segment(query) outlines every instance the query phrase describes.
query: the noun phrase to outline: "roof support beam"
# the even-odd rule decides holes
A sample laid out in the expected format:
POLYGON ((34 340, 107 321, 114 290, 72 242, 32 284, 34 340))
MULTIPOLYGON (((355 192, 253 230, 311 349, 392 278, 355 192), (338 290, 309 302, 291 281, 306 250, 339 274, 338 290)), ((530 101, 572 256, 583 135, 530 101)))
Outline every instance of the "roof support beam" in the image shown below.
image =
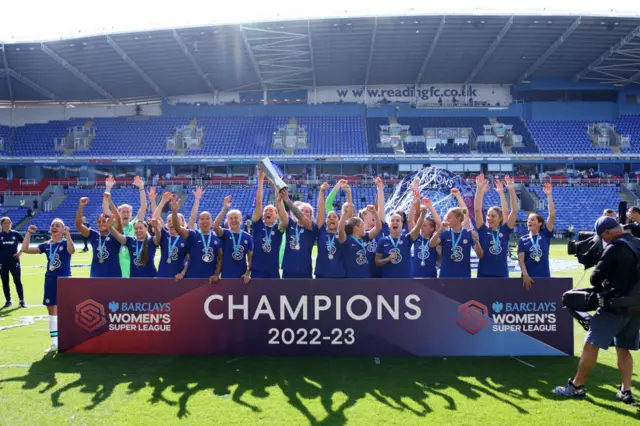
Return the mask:
POLYGON ((623 47, 628 44, 636 37, 640 36, 640 25, 634 29, 634 30, 624 37, 617 43, 589 65, 576 75, 573 79, 574 83, 575 82, 584 77, 588 73, 598 66, 623 47))
POLYGON ((187 58, 203 81, 207 85, 215 100, 216 94, 216 90, 204 72, 191 53, 178 33, 174 28, 173 33, 174 38, 181 49, 183 53, 187 58))
POLYGON ((443 15, 433 40, 426 55, 418 75, 415 82, 415 86, 419 85, 428 64, 435 50, 437 44, 446 22, 446 16, 443 15))
POLYGON ((258 63, 256 59, 252 48, 242 25, 240 25, 239 28, 245 48, 246 49, 251 63, 258 78, 263 91, 267 91, 266 85, 264 80, 258 63))
POLYGON ((367 67, 365 77, 364 86, 366 87, 368 85, 370 74, 371 65, 373 57, 374 48, 377 31, 377 26, 378 24, 377 17, 374 17, 374 23, 371 41, 370 47, 367 67))
POLYGON ((12 77, 26 85, 30 87, 41 94, 54 101, 61 102, 61 99, 46 89, 15 71, 11 69, 7 69, 6 74, 12 77))
POLYGON ((548 58, 577 28, 581 22, 581 17, 578 17, 562 35, 539 57, 529 69, 527 69, 523 75, 519 78, 518 82, 525 80, 548 59, 548 58))
POLYGON ((8 72, 9 68, 9 65, 6 57, 5 44, 3 43, 0 47, 2 51, 2 57, 4 65, 4 71, 7 83, 8 91, 9 91, 10 99, 13 103, 14 98, 12 88, 11 80, 8 72))
POLYGON ((106 35, 106 41, 120 56, 145 82, 147 82, 157 94, 163 97, 166 97, 166 93, 139 67, 120 47, 109 35, 106 35))
POLYGON ((472 82, 472 81, 480 71, 496 49, 499 44, 505 36, 513 24, 514 16, 511 16, 505 24, 500 32, 494 40, 478 63, 469 76, 466 80, 467 84, 472 82))
POLYGON ((72 73, 73 74, 82 81, 104 97, 116 103, 120 104, 121 102, 96 83, 68 62, 53 51, 45 44, 41 42, 40 46, 42 51, 72 73))
POLYGON ((631 83, 633 83, 640 84, 639 79, 640 81, 640 71, 637 72, 626 80, 622 85, 622 87, 624 87, 631 83))
POLYGON ((315 66, 313 48, 311 32, 310 24, 310 20, 308 20, 308 36, 309 52, 311 64, 313 81, 313 87, 315 90, 316 84, 316 79, 315 66))

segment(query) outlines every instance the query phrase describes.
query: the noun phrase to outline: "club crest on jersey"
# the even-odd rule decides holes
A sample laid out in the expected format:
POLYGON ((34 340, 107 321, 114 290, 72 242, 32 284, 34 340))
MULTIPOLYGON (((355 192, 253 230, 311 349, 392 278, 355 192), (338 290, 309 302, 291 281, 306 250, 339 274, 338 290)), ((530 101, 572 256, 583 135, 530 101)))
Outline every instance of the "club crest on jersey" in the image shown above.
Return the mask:
POLYGON ((244 246, 240 245, 237 250, 238 251, 233 251, 232 256, 233 259, 237 261, 242 260, 244 257, 244 246))
POLYGON ((499 241, 492 241, 490 244, 489 252, 494 255, 498 255, 502 252, 501 245, 499 241))
POLYGON ((377 241, 375 240, 370 240, 367 244, 367 251, 371 253, 376 252, 377 248, 377 241))
POLYGON ((214 252, 213 248, 209 247, 206 251, 203 247, 202 252, 203 250, 202 260, 207 263, 209 263, 213 262, 214 256, 214 252))
POLYGON ((430 256, 430 252, 429 248, 425 247, 425 250, 420 249, 419 248, 417 257, 422 260, 425 260, 429 258, 430 256))
POLYGON ((327 250, 329 255, 335 255, 336 251, 337 251, 335 243, 331 244, 329 240, 327 240, 326 244, 327 250))
POLYGON ((263 252, 268 253, 270 253, 272 249, 272 245, 270 244, 267 245, 266 242, 266 237, 264 238, 262 238, 262 248, 263 252))
POLYGON ((356 263, 359 265, 363 265, 368 263, 367 258, 365 251, 366 250, 360 249, 362 250, 358 250, 356 254, 356 263))
POLYGON ((392 260, 391 259, 391 263, 396 264, 398 264, 402 262, 402 256, 399 248, 392 248, 389 252, 390 256, 392 254, 396 254, 396 258, 392 260))
POLYGON ((452 251, 451 258, 454 262, 460 262, 464 259, 464 255, 462 249, 462 247, 458 246, 452 251))

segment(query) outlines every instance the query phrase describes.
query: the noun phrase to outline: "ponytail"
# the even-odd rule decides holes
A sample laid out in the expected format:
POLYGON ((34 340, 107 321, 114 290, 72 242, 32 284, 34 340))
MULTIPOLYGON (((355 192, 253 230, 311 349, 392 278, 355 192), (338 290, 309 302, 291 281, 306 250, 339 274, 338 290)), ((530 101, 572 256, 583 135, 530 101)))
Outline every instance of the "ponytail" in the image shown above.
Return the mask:
POLYGON ((148 258, 148 253, 149 249, 148 248, 149 236, 147 236, 144 241, 143 244, 143 248, 141 252, 140 260, 142 264, 143 268, 147 266, 148 258))

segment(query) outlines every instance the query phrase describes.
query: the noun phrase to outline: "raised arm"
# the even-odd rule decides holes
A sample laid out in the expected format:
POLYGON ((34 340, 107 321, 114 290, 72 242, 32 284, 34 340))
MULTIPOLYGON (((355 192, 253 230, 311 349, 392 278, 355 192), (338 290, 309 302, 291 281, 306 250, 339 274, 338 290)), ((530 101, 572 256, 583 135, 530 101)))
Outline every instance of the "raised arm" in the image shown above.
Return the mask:
POLYGON ((517 197, 515 189, 515 185, 512 179, 508 176, 505 177, 505 182, 510 198, 511 209, 508 216, 506 221, 507 225, 512 230, 515 226, 519 209, 517 197))
POLYGON ((304 227, 309 230, 313 230, 313 225, 295 205, 288 197, 288 191, 282 194, 286 197, 283 200, 285 204, 292 214, 298 219, 298 223, 304 227))
POLYGON ((156 211, 157 205, 157 193, 155 187, 152 186, 147 193, 149 198, 150 205, 152 214, 156 211))
POLYGON ((422 205, 420 207, 420 214, 417 222, 411 231, 410 234, 411 239, 414 241, 417 239, 420 234, 420 231, 423 223, 425 219, 426 215, 428 209, 426 205, 426 199, 427 201, 426 197, 423 201, 422 205))
POLYGON ((355 206, 353 198, 352 189, 346 180, 341 180, 341 187, 345 193, 346 194, 347 202, 348 202, 353 206, 355 211, 355 206))
POLYGON ((201 200, 205 192, 201 186, 196 186, 196 189, 192 193, 194 197, 194 203, 192 207, 191 214, 187 226, 188 230, 194 230, 196 222, 198 215, 199 208, 201 200))
POLYGON ((82 220, 84 207, 89 203, 89 199, 86 197, 81 197, 76 214, 75 221, 75 226, 76 228, 84 238, 88 238, 90 234, 90 230, 83 224, 82 220))
POLYGON ((171 218, 174 228, 179 235, 186 240, 189 235, 189 231, 183 227, 180 221, 178 214, 178 208, 180 204, 180 199, 175 196, 173 196, 171 200, 170 206, 172 211, 172 215, 171 218))
POLYGON ((465 213, 465 219, 464 219, 462 224, 463 228, 468 229, 470 224, 470 216, 467 205, 466 204, 458 188, 452 188, 451 190, 451 194, 457 199, 459 206, 465 213))
POLYGON ((141 221, 144 221, 148 205, 147 206, 147 202, 144 187, 144 182, 138 175, 134 179, 134 185, 139 189, 140 203, 140 207, 136 217, 141 221))
POLYGON ((479 237, 478 233, 474 230, 473 232, 472 230, 472 238, 474 242, 474 250, 479 258, 483 258, 484 256, 484 251, 480 243, 479 242, 479 237))
POLYGON ((324 182, 319 189, 317 204, 317 215, 316 219, 317 225, 320 229, 324 225, 325 221, 325 191, 329 188, 329 184, 324 182))
POLYGON ((165 205, 170 202, 173 197, 172 193, 165 191, 162 196, 162 198, 159 205, 157 205, 153 212, 152 216, 152 220, 156 220, 161 219, 161 215, 165 205))
POLYGON ((476 177, 476 193, 474 199, 474 208, 476 227, 479 228, 483 223, 483 203, 484 197, 488 189, 488 183, 485 179, 484 175, 481 174, 476 177))
POLYGON ((426 206, 430 213, 435 223, 435 227, 436 229, 440 226, 441 222, 441 219, 434 207, 432 201, 428 198, 424 198, 422 203, 426 206))
POLYGON ((381 178, 375 178, 375 182, 377 189, 377 194, 376 199, 378 216, 382 222, 385 222, 385 204, 384 187, 384 183, 381 178))
POLYGON ((29 254, 41 254, 39 247, 30 247, 30 241, 31 235, 37 231, 36 225, 30 225, 27 230, 24 237, 22 245, 21 252, 29 254))
POLYGON ((380 217, 377 210, 376 210, 375 206, 371 205, 368 205, 366 209, 369 212, 373 215, 374 219, 374 226, 369 232, 369 237, 372 239, 376 237, 382 230, 383 225, 380 217))
POLYGON ((334 211, 333 203, 336 197, 342 186, 343 181, 345 184, 347 180, 341 180, 336 183, 336 184, 327 197, 325 201, 325 213, 328 214, 333 211, 334 211))
POLYGON ((113 225, 113 221, 112 217, 107 219, 107 223, 109 226, 110 232, 113 237, 122 245, 126 245, 126 236, 125 236, 114 226, 113 225))
MULTIPOLYGON (((155 230, 153 237, 155 245, 159 247, 161 242, 163 226, 161 221, 157 218, 152 218, 151 221, 152 225, 155 230)), ((170 253, 167 255, 169 256, 172 254, 170 253)))
POLYGON ((547 198, 547 201, 549 213, 546 224, 547 229, 551 232, 553 232, 556 215, 555 207, 552 195, 552 187, 551 183, 546 183, 543 190, 547 198))
POLYGON ((213 225, 213 229, 215 233, 218 237, 223 237, 224 231, 221 225, 226 213, 231 207, 232 203, 231 202, 232 196, 228 194, 224 199, 222 208, 218 214, 215 220, 213 225))
POLYGON ((103 204, 105 200, 110 209, 109 213, 106 213, 107 217, 113 217, 113 226, 115 226, 120 233, 123 233, 122 223, 120 214, 112 200, 111 193, 105 192, 103 196, 103 204))
POLYGON ((414 229, 413 228, 420 213, 420 198, 419 183, 419 179, 416 178, 412 183, 411 190, 412 188, 413 198, 409 213, 408 220, 408 224, 410 229, 414 229))
MULTIPOLYGON (((113 187, 115 184, 115 180, 112 176, 108 176, 105 181, 106 190, 106 194, 107 193, 111 194, 113 187)), ((110 207, 108 202, 109 201, 104 198, 103 199, 102 207, 103 209, 103 213, 107 216, 111 215, 110 211, 110 207)))
POLYGON ((429 241, 429 247, 434 248, 440 244, 441 240, 441 236, 443 232, 449 228, 449 223, 446 221, 442 221, 439 226, 433 234, 430 240, 429 241))
POLYGON ((345 230, 345 226, 346 222, 351 216, 351 210, 352 210, 351 206, 348 202, 342 205, 342 212, 338 226, 338 239, 341 244, 345 242, 347 237, 345 230))
POLYGON ((68 253, 70 254, 74 254, 75 252, 75 246, 72 238, 70 232, 70 228, 66 226, 65 225, 64 231, 64 235, 66 239, 66 248, 68 253))
POLYGON ((279 219, 279 230, 286 230, 289 224, 289 217, 284 207, 282 195, 283 191, 289 191, 286 187, 282 191, 278 191, 278 190, 272 182, 276 196, 275 201, 275 206, 278 213, 279 219))
POLYGON ((253 212, 252 221, 254 223, 258 221, 262 217, 263 205, 263 193, 264 193, 263 189, 265 177, 264 171, 258 166, 256 166, 257 176, 258 176, 257 183, 257 188, 255 198, 255 207, 253 212))

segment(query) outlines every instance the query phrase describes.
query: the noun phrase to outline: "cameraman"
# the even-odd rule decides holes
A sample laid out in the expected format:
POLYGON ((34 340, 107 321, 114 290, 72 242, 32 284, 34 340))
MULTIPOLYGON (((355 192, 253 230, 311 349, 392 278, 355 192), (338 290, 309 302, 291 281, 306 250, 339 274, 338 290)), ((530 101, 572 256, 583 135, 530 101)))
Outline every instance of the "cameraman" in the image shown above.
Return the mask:
MULTIPOLYGON (((636 405, 631 389, 633 362, 630 350, 638 350, 640 343, 640 316, 632 316, 625 313, 614 312, 598 308, 590 323, 590 327, 575 377, 569 380, 567 385, 556 387, 554 393, 558 395, 573 398, 584 398, 586 394, 584 383, 597 360, 599 349, 608 349, 612 341, 616 349, 622 382, 620 389, 616 395, 617 399, 630 405, 636 405)), ((596 221, 595 228, 597 234, 607 245, 601 258, 591 276, 591 285, 596 288, 604 300, 628 296, 636 290, 640 289, 638 270, 640 259, 640 240, 625 232, 620 224, 613 217, 603 216, 596 221)))

